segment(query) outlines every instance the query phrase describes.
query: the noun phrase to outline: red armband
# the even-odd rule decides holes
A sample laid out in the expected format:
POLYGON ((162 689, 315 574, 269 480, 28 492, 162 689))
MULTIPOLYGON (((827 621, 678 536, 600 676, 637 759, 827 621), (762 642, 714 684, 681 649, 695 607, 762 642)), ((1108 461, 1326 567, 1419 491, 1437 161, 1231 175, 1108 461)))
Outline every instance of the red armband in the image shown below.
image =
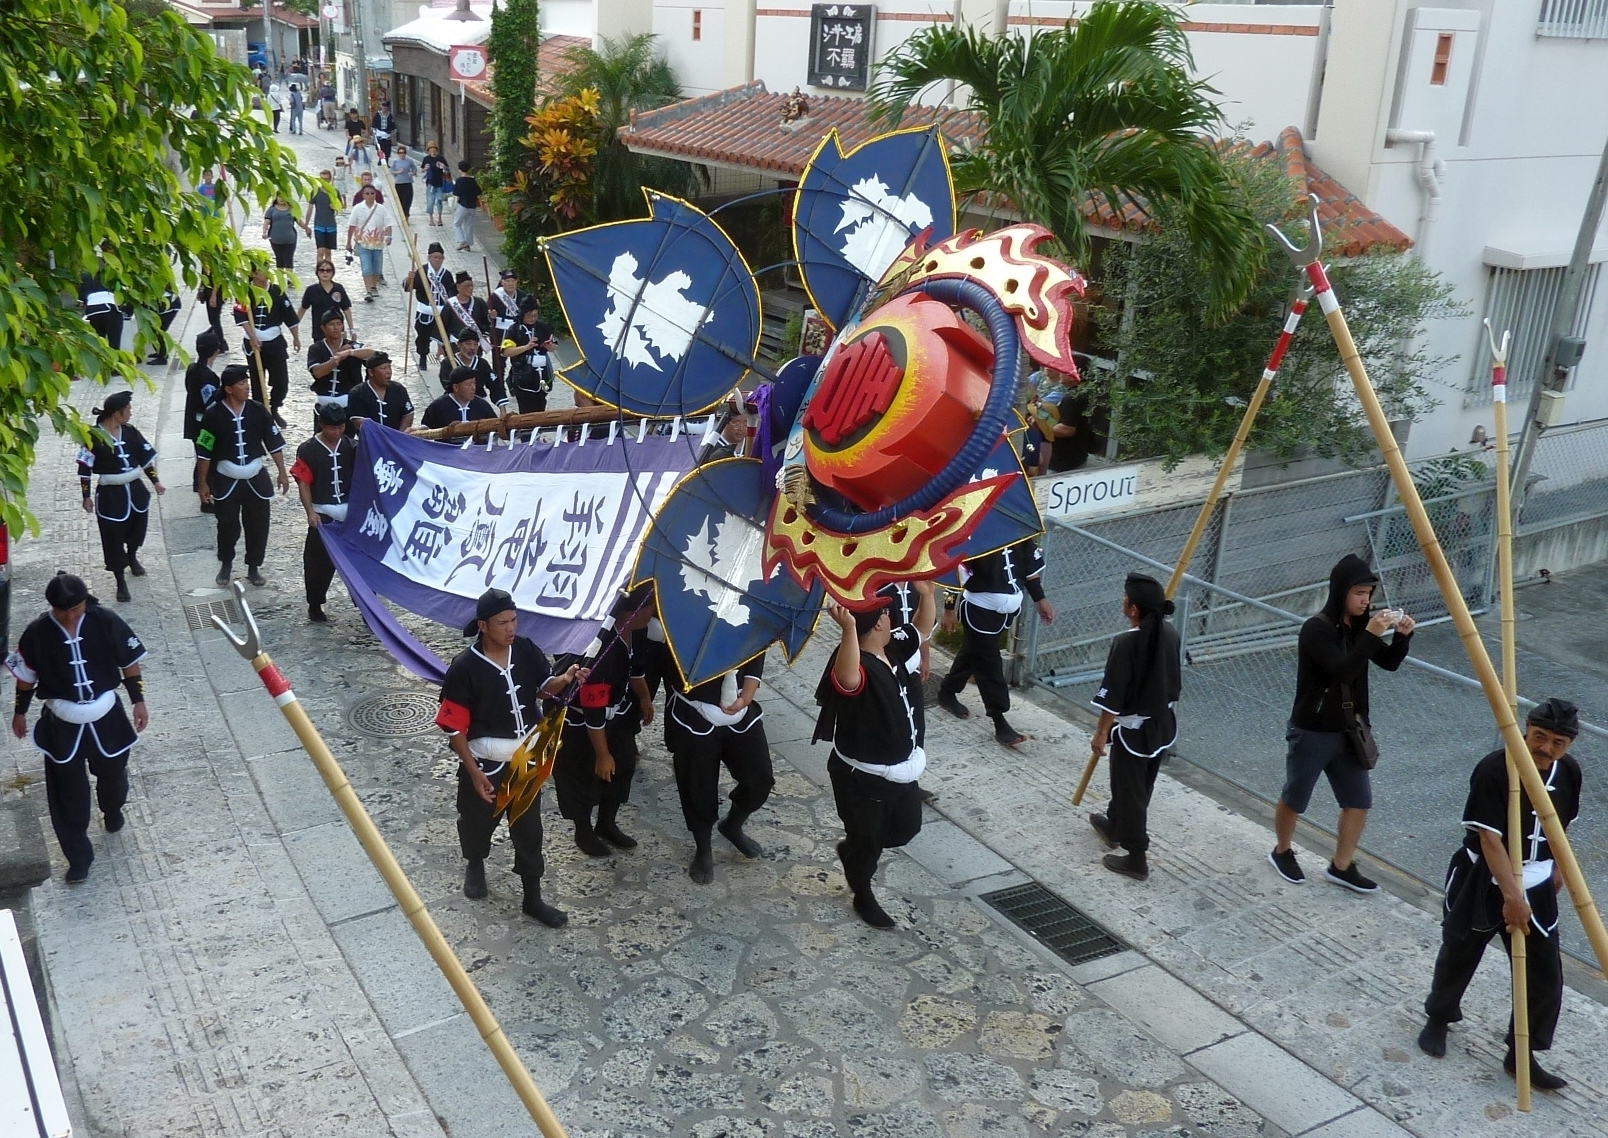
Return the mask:
POLYGON ((613 703, 611 685, 606 683, 583 684, 580 689, 580 703, 583 708, 592 709, 607 708, 613 703))
POLYGON ((436 725, 449 734, 461 733, 467 730, 470 724, 470 711, 467 707, 449 700, 442 700, 434 721, 436 725))
POLYGON ((855 687, 851 689, 844 689, 839 682, 835 670, 831 674, 831 678, 834 689, 840 694, 847 696, 853 696, 859 694, 863 689, 866 681, 864 666, 860 665, 858 681, 855 687))
POLYGON ((314 475, 311 469, 299 456, 291 467, 289 472, 291 477, 300 482, 311 485, 314 480, 314 475))

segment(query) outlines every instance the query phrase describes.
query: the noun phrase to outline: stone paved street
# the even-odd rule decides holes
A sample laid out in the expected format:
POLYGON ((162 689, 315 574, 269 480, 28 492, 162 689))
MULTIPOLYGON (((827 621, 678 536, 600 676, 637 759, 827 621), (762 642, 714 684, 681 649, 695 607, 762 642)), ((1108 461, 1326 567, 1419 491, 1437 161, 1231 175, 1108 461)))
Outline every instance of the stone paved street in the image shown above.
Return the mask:
MULTIPOLYGON (((307 624, 300 585, 301 511, 276 501, 265 588, 248 590, 267 647, 285 671, 437 920, 574 1138, 676 1135, 691 1138, 1223 1138, 1603 1134, 1608 1015, 1570 992, 1556 1058, 1575 1085, 1520 1119, 1499 1065, 1506 969, 1486 967, 1445 1061, 1427 1060, 1411 1044, 1435 939, 1434 918, 1403 900, 1282 887, 1266 868, 1267 831, 1164 775, 1156 797, 1157 872, 1141 886, 1098 869, 1098 842, 1065 799, 1088 744, 1083 730, 1031 704, 1012 719, 1037 737, 1020 755, 996 747, 979 724, 933 718, 931 787, 939 794, 919 840, 885 860, 878 887, 900 928, 876 933, 854 918, 832 849, 841 832, 824 778, 825 748, 808 746, 812 690, 831 645, 813 644, 794 670, 773 658, 761 697, 779 774, 775 797, 749 825, 766 854, 750 863, 716 837, 716 884, 698 887, 684 873, 691 848, 657 725, 643 732, 644 758, 620 822, 642 845, 603 860, 580 854, 546 794, 547 898, 570 912, 570 927, 555 932, 521 916, 511 853, 500 835, 485 901, 464 900, 452 805, 454 761, 429 721, 435 693, 396 666, 340 596, 326 628, 307 624), (1072 969, 978 898, 1033 879, 1042 882, 1110 928, 1131 949, 1072 969), (391 701, 379 716, 353 718, 379 696, 391 701)), ((182 367, 136 393, 134 422, 159 444, 166 483, 134 602, 119 608, 147 640, 152 727, 134 757, 129 827, 116 836, 91 828, 99 856, 87 884, 68 889, 57 874, 34 898, 54 999, 58 1056, 87 1135, 144 1137, 534 1134, 534 1128, 357 845, 289 729, 248 668, 214 630, 187 626, 185 606, 217 601, 211 519, 198 514, 179 428, 182 367)), ((15 544, 14 628, 41 608, 46 575, 66 567, 109 597, 91 519, 79 509, 68 444, 47 437, 31 495, 44 533, 15 544)), ((378 304, 358 304, 362 340, 404 358, 402 297, 389 287, 378 304)), ((8 738, 1 755, 5 792, 44 805, 38 755, 8 738)), ((311 401, 293 360, 290 445, 305 438, 311 401)), ((313 170, 329 158, 327 141, 290 139, 313 170)), ((456 635, 410 620, 442 655, 457 651, 456 635)), ((205 318, 187 309, 178 324, 190 344, 205 318)), ((480 279, 480 252, 448 256, 480 279)), ((77 404, 90 408, 100 392, 79 384, 77 404)))

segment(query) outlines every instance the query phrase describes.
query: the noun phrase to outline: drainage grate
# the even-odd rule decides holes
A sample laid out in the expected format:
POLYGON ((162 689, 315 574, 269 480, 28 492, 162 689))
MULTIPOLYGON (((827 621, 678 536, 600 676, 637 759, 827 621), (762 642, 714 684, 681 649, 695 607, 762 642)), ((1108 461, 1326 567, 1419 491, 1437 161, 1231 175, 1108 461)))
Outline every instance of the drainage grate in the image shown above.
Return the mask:
POLYGON ((210 620, 211 616, 216 615, 228 623, 238 626, 242 621, 242 615, 235 600, 227 599, 183 606, 189 630, 202 630, 213 631, 215 627, 210 620))
POLYGON ((352 707, 347 716, 348 722, 355 730, 373 737, 403 737, 429 731, 433 727, 440 700, 428 693, 408 691, 390 691, 373 696, 352 707))
POLYGON ((981 898, 1068 963, 1075 965, 1103 958, 1125 950, 1126 946, 1082 912, 1037 882, 1032 882, 985 894, 981 898))

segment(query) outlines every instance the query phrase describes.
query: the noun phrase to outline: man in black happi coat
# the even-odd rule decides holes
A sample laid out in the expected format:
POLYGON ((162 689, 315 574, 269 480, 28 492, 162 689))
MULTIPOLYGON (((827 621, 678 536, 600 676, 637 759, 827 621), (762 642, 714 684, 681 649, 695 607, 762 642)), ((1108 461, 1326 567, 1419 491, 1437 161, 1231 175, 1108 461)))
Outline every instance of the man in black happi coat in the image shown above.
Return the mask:
POLYGON ((249 372, 240 365, 226 367, 220 381, 221 397, 205 411, 196 444, 201 466, 201 502, 212 505, 217 522, 217 543, 220 568, 215 580, 220 587, 230 584, 237 541, 244 529, 247 578, 255 586, 267 584, 259 571, 265 556, 274 486, 264 466, 267 458, 277 466, 279 491, 286 494, 289 485, 283 458, 284 440, 268 409, 248 398, 249 372))
POLYGON ((114 575, 117 601, 131 600, 124 571, 139 577, 147 572, 136 556, 146 537, 151 498, 140 477, 147 476, 158 494, 166 493, 156 471, 157 451, 130 422, 132 394, 124 390, 110 394, 95 413, 96 427, 90 447, 81 449, 77 461, 85 511, 95 513, 106 569, 114 575), (92 495, 91 477, 99 478, 92 495))
POLYGON ((350 490, 356 462, 356 440, 346 433, 347 413, 343 406, 327 402, 317 408, 319 432, 299 446, 291 471, 309 524, 303 551, 303 569, 309 621, 325 624, 329 619, 322 609, 336 569, 318 529, 327 522, 341 523, 346 520, 350 490))

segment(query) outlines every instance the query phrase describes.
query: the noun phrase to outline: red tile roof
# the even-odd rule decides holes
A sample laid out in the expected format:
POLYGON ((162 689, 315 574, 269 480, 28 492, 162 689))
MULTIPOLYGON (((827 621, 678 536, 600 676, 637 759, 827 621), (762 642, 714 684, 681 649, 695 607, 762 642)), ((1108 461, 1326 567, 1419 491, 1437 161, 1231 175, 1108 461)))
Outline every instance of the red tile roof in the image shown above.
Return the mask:
MULTIPOLYGON (((808 94, 809 116, 791 127, 780 123, 786 94, 769 92, 759 80, 634 115, 620 136, 632 150, 758 171, 783 180, 797 180, 824 133, 835 126, 847 149, 860 144, 878 132, 868 123, 866 101, 854 97, 808 94)), ((1255 157, 1277 156, 1300 191, 1317 197, 1327 250, 1339 256, 1354 256, 1377 246, 1404 251, 1413 241, 1305 157, 1300 133, 1293 126, 1282 131, 1276 143, 1261 143, 1249 151, 1255 157)), ((938 120, 949 138, 974 141, 981 137, 981 122, 972 111, 915 107, 903 117, 903 126, 924 126, 938 120)), ((1129 205, 1120 216, 1102 201, 1090 200, 1084 212, 1090 226, 1117 231, 1140 232, 1154 225, 1142 209, 1129 205)))
MULTIPOLYGON (((571 50, 578 47, 591 47, 591 38, 565 35, 551 35, 541 42, 538 54, 538 95, 553 94, 552 76, 569 72, 573 66, 568 57, 571 50)), ((463 86, 467 95, 488 109, 494 108, 495 103, 490 81, 496 67, 493 63, 488 67, 485 79, 464 82, 463 86)))

